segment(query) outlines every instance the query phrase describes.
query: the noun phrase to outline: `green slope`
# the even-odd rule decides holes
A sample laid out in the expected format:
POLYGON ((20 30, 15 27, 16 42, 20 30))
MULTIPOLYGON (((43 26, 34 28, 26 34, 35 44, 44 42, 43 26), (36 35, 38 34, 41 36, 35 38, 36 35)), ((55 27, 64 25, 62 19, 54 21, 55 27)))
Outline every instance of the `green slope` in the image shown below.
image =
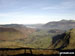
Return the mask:
POLYGON ((52 45, 50 48, 57 49, 75 49, 75 29, 72 29, 60 35, 55 36, 54 38, 53 36, 52 42, 53 40, 52 45))

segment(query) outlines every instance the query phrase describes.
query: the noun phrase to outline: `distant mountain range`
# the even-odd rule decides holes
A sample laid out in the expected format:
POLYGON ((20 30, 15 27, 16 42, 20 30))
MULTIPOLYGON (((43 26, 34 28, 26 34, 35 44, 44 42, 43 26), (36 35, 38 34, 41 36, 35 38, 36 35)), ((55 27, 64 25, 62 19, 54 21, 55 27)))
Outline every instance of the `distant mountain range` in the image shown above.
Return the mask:
POLYGON ((49 22, 45 24, 40 28, 43 29, 57 29, 64 30, 68 30, 74 28, 75 28, 75 20, 63 20, 59 21, 49 22))
POLYGON ((30 28, 41 29, 57 29, 64 30, 68 30, 74 28, 75 28, 75 20, 62 20, 58 21, 55 21, 49 22, 45 24, 34 24, 24 25, 30 28))

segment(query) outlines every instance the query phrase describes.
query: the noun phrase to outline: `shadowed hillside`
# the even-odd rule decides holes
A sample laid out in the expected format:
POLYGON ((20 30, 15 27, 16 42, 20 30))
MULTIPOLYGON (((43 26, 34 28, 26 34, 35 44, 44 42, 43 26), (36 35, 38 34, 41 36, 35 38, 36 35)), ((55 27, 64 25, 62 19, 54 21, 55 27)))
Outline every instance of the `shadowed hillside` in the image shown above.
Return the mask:
POLYGON ((55 49, 65 49, 63 50, 68 49, 75 49, 75 29, 72 29, 64 33, 53 37, 52 42, 52 48, 55 49))

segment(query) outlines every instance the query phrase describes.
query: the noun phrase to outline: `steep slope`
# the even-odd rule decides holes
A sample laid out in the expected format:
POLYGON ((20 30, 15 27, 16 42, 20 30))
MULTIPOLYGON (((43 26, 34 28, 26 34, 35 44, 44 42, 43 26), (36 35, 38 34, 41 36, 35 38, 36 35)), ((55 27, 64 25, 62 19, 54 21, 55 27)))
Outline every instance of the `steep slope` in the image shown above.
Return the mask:
POLYGON ((54 38, 53 36, 52 43, 52 47, 50 48, 57 49, 75 49, 75 29, 72 29, 60 35, 55 36, 54 38))
POLYGON ((49 22, 42 27, 42 28, 47 29, 60 29, 63 30, 61 29, 66 30, 73 28, 75 28, 75 21, 73 20, 63 20, 59 21, 49 22))
POLYGON ((74 29, 70 30, 69 34, 70 32, 69 37, 70 35, 69 43, 67 47, 64 49, 75 49, 75 29, 74 29))

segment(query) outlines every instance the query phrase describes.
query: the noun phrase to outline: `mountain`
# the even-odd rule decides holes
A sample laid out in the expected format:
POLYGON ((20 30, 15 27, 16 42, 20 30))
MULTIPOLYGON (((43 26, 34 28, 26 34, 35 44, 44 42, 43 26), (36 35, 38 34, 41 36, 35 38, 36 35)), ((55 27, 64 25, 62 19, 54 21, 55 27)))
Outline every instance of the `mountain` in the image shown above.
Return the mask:
POLYGON ((66 35, 69 35, 69 43, 65 49, 75 49, 75 29, 72 29, 68 32, 70 33, 66 35))
POLYGON ((19 31, 15 29, 11 28, 6 28, 0 27, 0 40, 12 40, 21 39, 25 37, 24 34, 23 34, 19 31))
POLYGON ((22 39, 26 38, 29 34, 35 31, 34 29, 28 28, 23 25, 15 24, 11 24, 7 25, 0 25, 0 40, 11 40, 22 39))
POLYGON ((75 20, 62 20, 60 21, 48 22, 47 24, 43 25, 43 27, 41 28, 46 29, 57 29, 64 30, 68 30, 72 28, 75 28, 75 20))
POLYGON ((60 35, 54 36, 52 39, 52 45, 51 45, 53 49, 75 49, 75 29, 70 29, 70 30, 60 35))

